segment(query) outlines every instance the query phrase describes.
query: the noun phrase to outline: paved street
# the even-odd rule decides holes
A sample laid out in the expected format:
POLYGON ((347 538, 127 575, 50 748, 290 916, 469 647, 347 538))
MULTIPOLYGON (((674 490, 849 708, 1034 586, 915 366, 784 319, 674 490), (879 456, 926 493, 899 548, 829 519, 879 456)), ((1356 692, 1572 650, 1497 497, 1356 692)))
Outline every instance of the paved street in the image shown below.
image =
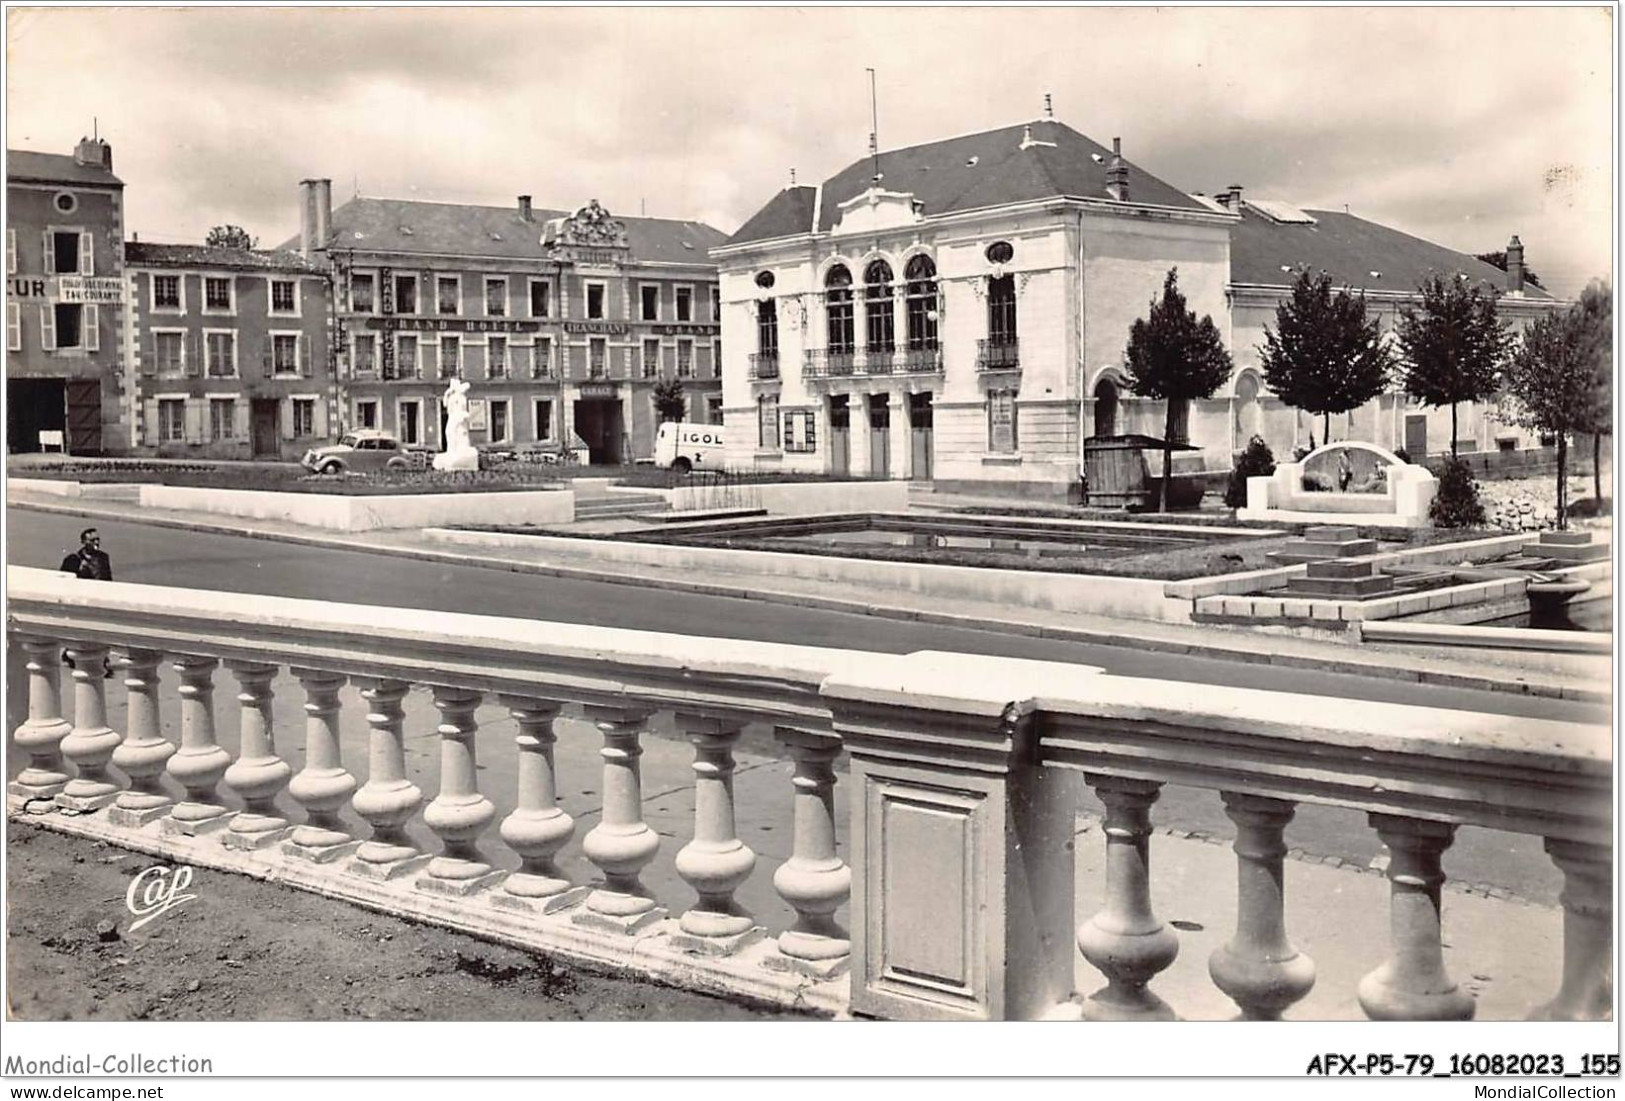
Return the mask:
MULTIPOLYGON (((1596 719, 1599 709, 1563 701, 1452 689, 951 628, 731 599, 405 560, 119 522, 98 523, 119 580, 535 618, 664 631, 898 652, 928 648, 1098 664, 1119 675, 1159 677, 1566 719, 1596 719)), ((1446 857, 1446 871, 1467 882, 1496 884, 1532 899, 1554 902, 1560 881, 1536 839, 1465 829, 1446 857)), ((1364 864, 1379 852, 1377 840, 1359 814, 1304 806, 1289 833, 1290 845, 1364 864)), ((9 509, 8 560, 14 564, 53 567, 75 540, 83 519, 9 509)), ((1213 793, 1169 788, 1156 813, 1157 824, 1230 836, 1230 828, 1213 793)), ((482 786, 504 814, 511 805, 511 739, 496 733, 507 717, 492 707, 481 726, 496 736, 481 739, 482 786)), ((688 746, 668 743, 651 752, 645 764, 671 768, 672 819, 663 827, 679 838, 686 834, 684 787, 688 746)), ((412 721, 420 786, 433 795, 435 765, 432 707, 413 693, 421 717, 412 721)), ((763 781, 780 782, 771 742, 758 730, 745 743, 741 775, 761 767, 763 781)), ((279 727, 281 751, 299 767, 297 689, 290 681, 278 697, 291 711, 279 727)), ((347 723, 345 755, 357 768, 365 756, 365 724, 347 723)), ((782 859, 777 839, 747 838, 768 859, 782 859)), ((230 747, 236 737, 222 713, 222 742, 230 747)), ((584 744, 581 767, 592 777, 592 748, 584 744)), ((590 799, 570 811, 589 818, 595 807, 590 799)), ((575 789, 593 797, 596 777, 575 789)), ((230 678, 223 673, 216 681, 223 693, 230 678)), ((768 893, 759 904, 777 904, 768 893)), ((650 783, 645 794, 664 790, 650 783)))

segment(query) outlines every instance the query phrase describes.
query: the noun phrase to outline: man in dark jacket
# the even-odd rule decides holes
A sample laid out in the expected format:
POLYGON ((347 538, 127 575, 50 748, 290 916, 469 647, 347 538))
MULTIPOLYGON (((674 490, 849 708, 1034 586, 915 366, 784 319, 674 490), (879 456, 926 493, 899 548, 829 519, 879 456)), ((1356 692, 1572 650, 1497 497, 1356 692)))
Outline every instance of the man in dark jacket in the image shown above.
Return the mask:
POLYGON ((110 558, 100 547, 100 536, 94 527, 80 532, 81 545, 78 550, 65 556, 59 570, 75 574, 82 579, 112 580, 110 558))

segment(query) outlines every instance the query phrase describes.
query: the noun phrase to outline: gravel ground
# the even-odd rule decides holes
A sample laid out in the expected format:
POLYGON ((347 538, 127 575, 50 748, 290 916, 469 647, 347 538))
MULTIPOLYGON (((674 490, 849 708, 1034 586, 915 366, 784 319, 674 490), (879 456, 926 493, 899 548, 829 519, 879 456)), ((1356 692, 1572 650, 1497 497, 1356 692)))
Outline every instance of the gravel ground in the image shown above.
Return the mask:
POLYGON ((124 896, 132 878, 153 863, 153 858, 14 821, 7 823, 8 1020, 435 1020, 734 1021, 806 1018, 606 975, 444 930, 414 924, 249 878, 199 868, 189 892, 198 895, 133 931, 124 896))

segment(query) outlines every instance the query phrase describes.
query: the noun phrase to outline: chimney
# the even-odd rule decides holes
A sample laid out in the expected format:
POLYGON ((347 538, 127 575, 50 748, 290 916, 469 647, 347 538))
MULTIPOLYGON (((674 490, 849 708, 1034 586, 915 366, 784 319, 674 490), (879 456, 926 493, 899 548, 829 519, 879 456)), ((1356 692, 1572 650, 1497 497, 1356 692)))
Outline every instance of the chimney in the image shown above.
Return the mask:
POLYGON ((324 178, 315 181, 315 238, 313 245, 316 250, 325 251, 331 242, 332 232, 332 217, 331 180, 324 178))
POLYGON ((1518 236, 1513 234, 1506 249, 1506 286, 1510 293, 1523 293, 1525 280, 1524 256, 1523 247, 1518 236))
POLYGON ((110 144, 97 138, 81 138, 74 151, 74 158, 76 163, 83 166, 99 167, 108 171, 112 171, 112 157, 110 144))
POLYGON ((316 180, 307 179, 300 182, 300 253, 308 261, 312 256, 315 241, 316 225, 316 198, 315 194, 316 180))
POLYGON ((521 219, 527 223, 532 221, 532 197, 529 195, 520 195, 518 198, 518 208, 521 219))
POLYGON ((1129 197, 1128 168, 1121 155, 1121 137, 1113 137, 1113 156, 1107 171, 1107 180, 1106 189, 1109 196, 1116 201, 1128 201, 1129 197))
POLYGON ((1243 190, 1242 185, 1233 183, 1229 187, 1225 204, 1227 207, 1235 212, 1240 213, 1242 201, 1242 196, 1243 190))

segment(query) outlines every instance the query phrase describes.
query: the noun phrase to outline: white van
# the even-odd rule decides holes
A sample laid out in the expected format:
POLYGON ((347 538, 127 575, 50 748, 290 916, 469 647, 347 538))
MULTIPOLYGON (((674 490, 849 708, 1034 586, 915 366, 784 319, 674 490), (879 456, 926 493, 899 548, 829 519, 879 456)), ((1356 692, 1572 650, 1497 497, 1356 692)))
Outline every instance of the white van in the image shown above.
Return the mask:
POLYGON ((683 474, 695 469, 724 470, 724 442, 722 425, 666 421, 660 424, 657 430, 653 461, 656 467, 675 469, 683 474))

